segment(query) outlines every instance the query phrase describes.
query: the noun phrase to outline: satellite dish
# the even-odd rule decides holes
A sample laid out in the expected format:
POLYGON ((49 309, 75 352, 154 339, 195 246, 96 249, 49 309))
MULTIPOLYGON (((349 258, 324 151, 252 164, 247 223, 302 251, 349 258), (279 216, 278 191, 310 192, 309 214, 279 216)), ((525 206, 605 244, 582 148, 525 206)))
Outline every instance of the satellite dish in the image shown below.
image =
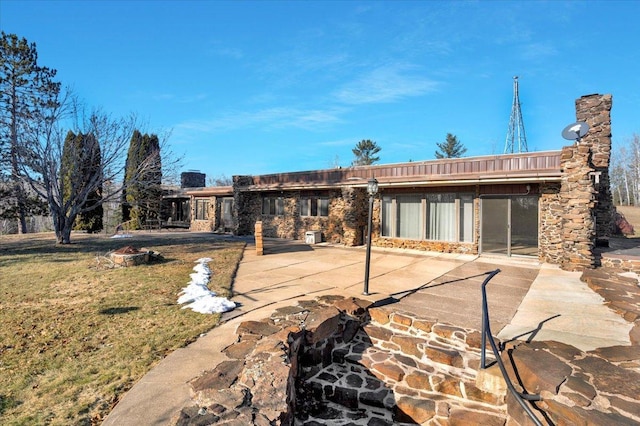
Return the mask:
POLYGON ((587 133, 589 129, 589 125, 585 122, 577 122, 572 124, 571 124, 564 128, 562 132, 562 137, 568 140, 571 140, 579 142, 582 137, 587 133))

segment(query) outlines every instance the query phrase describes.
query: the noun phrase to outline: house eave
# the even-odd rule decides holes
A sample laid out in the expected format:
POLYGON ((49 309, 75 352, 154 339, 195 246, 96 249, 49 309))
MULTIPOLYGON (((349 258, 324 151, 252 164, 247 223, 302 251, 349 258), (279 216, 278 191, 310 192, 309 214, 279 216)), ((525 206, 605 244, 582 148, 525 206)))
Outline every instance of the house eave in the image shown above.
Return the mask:
MULTIPOLYGON (((405 179, 381 178, 377 178, 380 188, 432 187, 445 186, 456 186, 510 184, 561 182, 561 173, 526 175, 502 175, 480 176, 431 178, 427 177, 409 180, 405 179)), ((307 190, 325 190, 338 189, 346 187, 361 188, 366 188, 368 182, 362 178, 357 180, 350 180, 331 183, 298 183, 282 184, 260 185, 252 185, 241 188, 242 191, 253 192, 284 191, 307 190)))

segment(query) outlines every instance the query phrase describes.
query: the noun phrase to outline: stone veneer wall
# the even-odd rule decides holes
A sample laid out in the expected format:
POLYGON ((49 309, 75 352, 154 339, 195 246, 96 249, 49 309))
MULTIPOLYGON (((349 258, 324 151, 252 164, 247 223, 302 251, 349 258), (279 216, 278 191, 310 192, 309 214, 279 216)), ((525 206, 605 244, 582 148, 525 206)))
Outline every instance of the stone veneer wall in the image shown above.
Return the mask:
POLYGON ((539 252, 538 257, 539 261, 554 264, 560 264, 563 256, 563 245, 562 216, 564 209, 560 195, 560 184, 556 183, 546 183, 540 185, 539 190, 540 194, 539 203, 539 228, 538 237, 539 252))
POLYGON ((265 237, 305 240, 306 231, 321 231, 323 240, 335 243, 340 243, 350 246, 363 244, 362 235, 366 226, 367 204, 365 189, 348 187, 332 190, 311 192, 307 191, 297 191, 251 192, 245 191, 241 189, 253 183, 251 176, 234 176, 234 212, 237 218, 237 225, 235 231, 236 235, 251 235, 253 231, 253 224, 257 221, 263 221, 263 232, 265 237), (329 217, 300 216, 300 199, 309 195, 329 197, 329 217), (265 196, 282 197, 284 201, 284 215, 262 215, 262 201, 265 196))
POLYGON ((344 187, 342 190, 343 224, 343 232, 344 244, 348 246, 354 246, 364 244, 364 234, 367 225, 368 211, 368 196, 365 188, 344 187))

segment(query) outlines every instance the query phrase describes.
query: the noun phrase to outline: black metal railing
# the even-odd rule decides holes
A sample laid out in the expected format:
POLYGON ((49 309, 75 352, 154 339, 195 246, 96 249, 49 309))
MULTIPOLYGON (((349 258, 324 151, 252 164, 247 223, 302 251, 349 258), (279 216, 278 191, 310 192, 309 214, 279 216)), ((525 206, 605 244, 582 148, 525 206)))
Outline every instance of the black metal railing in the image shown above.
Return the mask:
POLYGON ((481 348, 481 369, 487 369, 486 358, 486 342, 488 338, 491 347, 496 361, 509 390, 536 426, 542 426, 542 424, 533 412, 531 408, 525 401, 541 401, 540 395, 522 393, 516 390, 510 379, 500 355, 500 351, 495 342, 491 330, 490 325, 486 290, 486 286, 492 278, 500 272, 500 268, 490 272, 482 285, 482 325, 481 348))

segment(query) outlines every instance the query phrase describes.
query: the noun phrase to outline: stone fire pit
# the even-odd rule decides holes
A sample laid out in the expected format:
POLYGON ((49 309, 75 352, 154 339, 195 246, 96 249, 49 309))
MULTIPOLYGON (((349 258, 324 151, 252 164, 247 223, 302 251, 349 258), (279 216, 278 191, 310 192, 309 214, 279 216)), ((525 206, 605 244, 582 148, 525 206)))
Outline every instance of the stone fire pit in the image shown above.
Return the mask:
POLYGON ((152 251, 145 249, 140 249, 130 246, 125 246, 111 253, 110 257, 114 264, 118 266, 127 267, 149 263, 152 251))

